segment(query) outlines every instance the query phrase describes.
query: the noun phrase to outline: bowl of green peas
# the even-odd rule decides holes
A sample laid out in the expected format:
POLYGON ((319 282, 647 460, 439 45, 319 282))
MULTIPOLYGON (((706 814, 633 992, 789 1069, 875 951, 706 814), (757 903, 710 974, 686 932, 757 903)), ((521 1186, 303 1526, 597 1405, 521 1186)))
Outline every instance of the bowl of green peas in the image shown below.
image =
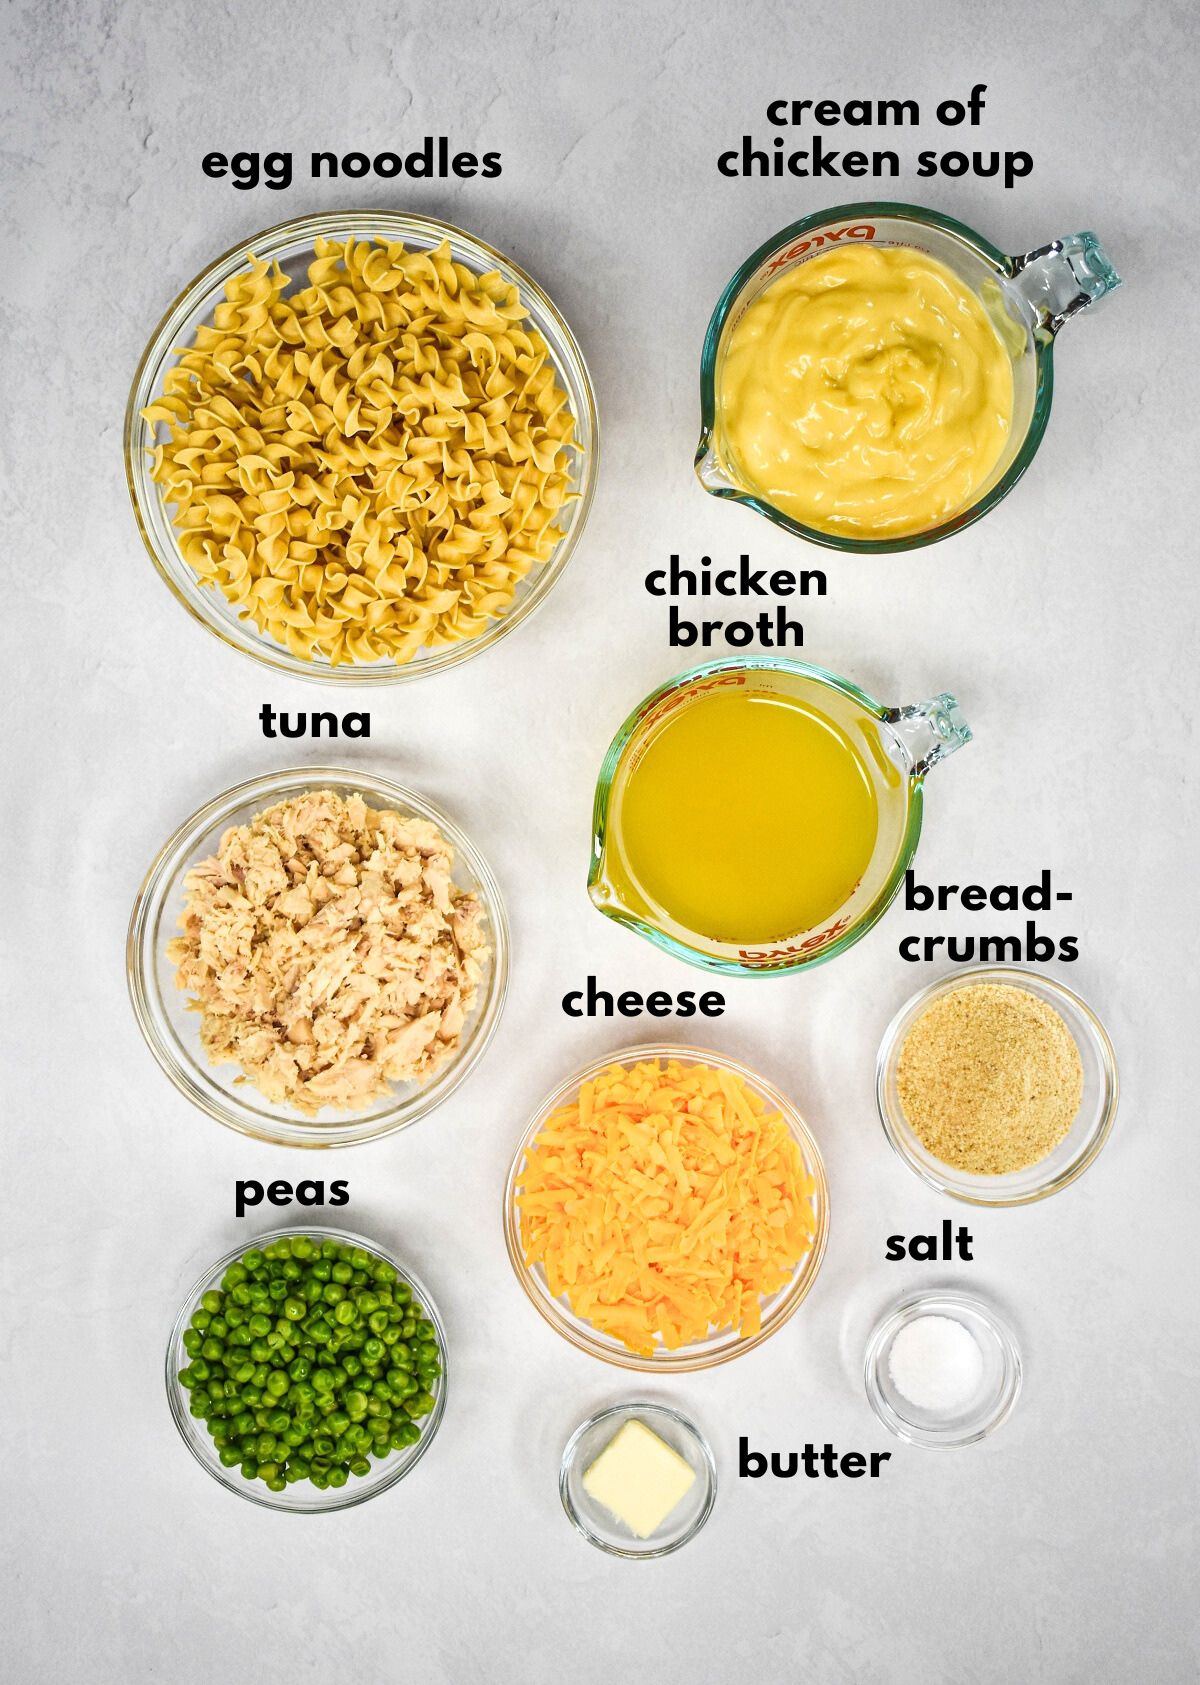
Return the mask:
POLYGON ((446 1341, 436 1309, 417 1276, 377 1243, 345 1231, 290 1227, 271 1232, 222 1256, 190 1290, 175 1321, 167 1349, 166 1382, 172 1416, 191 1453, 223 1486, 261 1505, 303 1514, 339 1509, 365 1501, 397 1483, 418 1463, 440 1426, 446 1399, 446 1341))

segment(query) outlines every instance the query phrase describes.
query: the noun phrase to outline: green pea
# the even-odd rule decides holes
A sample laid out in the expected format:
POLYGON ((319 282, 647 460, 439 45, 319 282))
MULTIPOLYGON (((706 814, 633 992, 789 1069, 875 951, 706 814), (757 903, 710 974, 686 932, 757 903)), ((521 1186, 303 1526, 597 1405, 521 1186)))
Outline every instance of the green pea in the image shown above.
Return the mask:
POLYGON ((258 1465, 255 1460, 248 1458, 241 1463, 241 1472, 244 1479, 251 1480, 257 1478, 258 1474, 258 1465))

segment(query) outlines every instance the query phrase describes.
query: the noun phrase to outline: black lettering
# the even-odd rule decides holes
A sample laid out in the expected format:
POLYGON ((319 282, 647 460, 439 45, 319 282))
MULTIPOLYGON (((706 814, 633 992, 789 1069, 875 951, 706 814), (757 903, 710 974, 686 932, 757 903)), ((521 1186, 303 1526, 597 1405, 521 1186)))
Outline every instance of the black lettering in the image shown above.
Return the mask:
POLYGON ((1022 957, 1021 941, 1017 937, 983 936, 979 943, 979 958, 981 962, 1019 962, 1022 957))
POLYGON ((1078 939, 1073 936, 1068 936, 1061 939, 1059 946, 1059 958, 1064 962, 1074 962, 1078 957, 1078 939))
POLYGON ((884 1462, 891 1459, 892 1453, 889 1452, 877 1453, 872 1452, 870 1456, 871 1467, 870 1468, 870 1478, 877 1478, 880 1471, 880 1465, 884 1462))
POLYGON ((255 1180, 237 1180, 235 1184, 235 1215, 239 1218, 243 1217, 248 1206, 256 1206, 261 1203, 263 1196, 263 1188, 261 1183, 255 1180))
POLYGON ((809 173, 814 177, 837 176, 839 172, 836 162, 840 154, 838 149, 826 148, 822 136, 818 133, 814 136, 811 151, 811 168, 809 173))
POLYGON ((718 172, 727 177, 735 177, 740 173, 730 165, 736 163, 737 153, 731 150, 718 155, 717 164, 718 172))
POLYGON ((607 1016, 612 1017, 614 1009, 614 1003, 612 995, 597 988, 595 976, 589 976, 587 980, 587 1015, 592 1017, 599 1008, 607 1016))
POLYGON ((938 105, 936 114, 939 122, 949 126, 955 126, 962 123, 966 116, 966 108, 961 101, 954 100, 945 100, 938 105))
POLYGON ((848 1478, 857 1478, 866 1472, 866 1460, 861 1453, 845 1453, 841 1460, 841 1473, 848 1478))
POLYGON ((836 101, 826 99, 816 103, 813 108, 813 116, 815 121, 824 126, 836 125, 841 119, 841 109, 836 101))
POLYGON ((1011 189, 1017 179, 1022 179, 1032 172, 1033 160, 1031 155, 1023 151, 1004 153, 1005 162, 1004 185, 1006 189, 1011 189))
POLYGON ((964 908, 971 911, 981 910, 987 903, 987 893, 982 885, 966 885, 961 892, 961 901, 964 908))
POLYGON ((916 174, 919 178, 934 176, 937 172, 937 154, 931 150, 925 150, 918 153, 916 174))
POLYGON ((877 123, 881 126, 887 126, 891 121, 900 127, 906 122, 914 125, 919 123, 919 110, 917 102, 910 100, 884 100, 877 101, 877 123))
POLYGON ((371 160, 366 154, 359 152, 349 152, 341 159, 341 170, 343 174, 352 178, 360 178, 369 173, 371 166, 371 160))
POLYGON ((465 179, 474 177, 478 169, 478 161, 475 155, 470 152, 455 154, 452 167, 454 175, 465 179))
POLYGON ((1049 869, 1043 869, 1036 884, 1027 886, 1022 895, 1022 900, 1026 909, 1034 911, 1048 911, 1052 905, 1051 876, 1049 869))
POLYGON ((259 716, 265 738, 272 739, 276 737, 275 724, 275 712, 270 704, 264 703, 261 708, 259 716))
POLYGON ((375 156, 372 167, 375 174, 385 179, 394 177, 400 174, 403 168, 402 158, 398 154, 391 152, 383 152, 375 156))
POLYGON ((348 737, 367 739, 371 734, 369 713, 364 712, 351 712, 344 716, 342 722, 343 733, 348 737))
POLYGON ((1019 888, 1015 885, 1000 884, 993 889, 990 899, 992 907, 997 910, 1010 911, 1016 910, 1020 904, 1019 888))
POLYGON ((778 570, 772 574, 768 583, 768 588, 771 595, 778 596, 785 596, 793 594, 797 583, 794 574, 787 570, 778 570))
POLYGON ((644 585, 648 593, 660 597, 666 595, 665 585, 661 582, 665 581, 665 570, 660 569, 652 571, 645 576, 644 585))
POLYGON ((292 159, 290 153, 268 153, 263 161, 268 188, 275 190, 282 190, 291 186, 292 174, 292 159))
POLYGON ((211 152, 204 157, 202 164, 202 172, 207 176, 213 179, 221 179, 225 176, 227 169, 227 161, 223 153, 217 152, 211 152))
POLYGON ((697 642, 698 634, 696 626, 681 616, 676 605, 672 603, 669 610, 668 639, 670 647, 691 647, 697 642))
POLYGON ((245 152, 233 155, 230 159, 230 164, 234 185, 237 189, 245 191, 251 190, 257 186, 260 178, 258 153, 245 152))
POLYGON ((320 179, 323 173, 327 174, 330 179, 336 179, 339 174, 339 169, 337 155, 332 152, 315 152, 311 154, 310 167, 310 173, 314 180, 320 179))
MULTIPOLYGON (((726 641, 735 648, 744 647, 750 643, 754 635, 754 629, 749 623, 741 621, 730 621, 725 628, 726 641)), ((720 628, 721 622, 706 623, 706 627, 710 624, 716 629, 720 628)))
POLYGON ((905 1258, 905 1237, 900 1235, 887 1236, 885 1255, 885 1259, 889 1261, 897 1261, 905 1258))
POLYGON ((582 991, 576 990, 564 994, 562 1001, 562 1009, 568 1016, 583 1017, 582 1006, 571 1006, 572 1001, 582 1002, 582 991))
POLYGON ((902 939, 899 945, 899 952, 901 957, 908 962, 917 962, 920 957, 919 952, 910 951, 915 943, 919 949, 919 938, 915 936, 909 936, 902 939))
POLYGON ((916 882, 914 872, 910 867, 905 874, 905 910, 910 911, 928 911, 934 906, 933 890, 916 882))
POLYGON ((640 1013, 642 1006, 642 997, 634 991, 626 991, 621 994, 617 1001, 617 1010, 622 1016, 631 1017, 636 1016, 640 1013))
POLYGON ((672 998, 669 993, 662 991, 654 991, 646 998, 645 1007, 650 1016, 663 1017, 670 1015, 672 1008, 672 998))
POLYGON ((481 176, 486 179, 493 179, 501 175, 501 153, 491 151, 483 154, 481 176))
POLYGON ((1045 962, 1055 958, 1056 946, 1054 940, 1039 933, 1034 921, 1030 920, 1026 925, 1025 958, 1037 962, 1045 962))
POLYGON ((345 1206, 348 1202, 348 1181, 341 1179, 330 1182, 330 1196, 329 1203, 332 1207, 345 1206))
POLYGON ((714 1017, 722 1015, 725 1008, 725 999, 719 992, 707 991, 701 997, 699 1003, 700 1012, 705 1016, 714 1017))
POLYGON ((292 1188, 290 1183, 284 1180, 275 1180, 266 1189, 268 1202, 277 1206, 288 1206, 292 1200, 292 1188))
POLYGON ((787 107, 787 102, 783 100, 775 100, 768 104, 766 114, 769 122, 777 126, 785 126, 788 121, 787 116, 779 113, 786 113, 787 107))
POLYGON ((320 1205, 324 1203, 324 1189, 322 1181, 304 1180, 299 1183, 296 1188, 296 1200, 303 1206, 309 1206, 320 1205))
POLYGON ((747 1437, 739 1437, 738 1456, 738 1472, 740 1478, 761 1478, 767 1471, 767 1459, 761 1452, 750 1451, 747 1437))
MULTIPOLYGON (((334 714, 326 712, 314 712, 311 717, 311 732, 314 738, 320 738, 323 730, 327 730, 329 736, 334 738, 338 737, 338 720, 334 714)), ((304 716, 300 715, 303 722, 304 716)))
POLYGON ((913 1236, 908 1243, 909 1256, 916 1261, 933 1261, 939 1257, 936 1236, 926 1234, 913 1236))

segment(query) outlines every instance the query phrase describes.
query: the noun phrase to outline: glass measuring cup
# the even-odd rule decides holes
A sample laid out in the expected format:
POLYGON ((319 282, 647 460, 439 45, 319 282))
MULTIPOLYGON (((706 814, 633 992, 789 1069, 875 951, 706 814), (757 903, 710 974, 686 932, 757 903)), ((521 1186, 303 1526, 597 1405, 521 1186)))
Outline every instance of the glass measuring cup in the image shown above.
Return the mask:
POLYGON ((1016 484, 1037 451, 1049 417, 1053 385, 1053 349, 1057 333, 1069 319, 1116 288, 1121 282, 1094 234, 1085 232, 1060 238, 1022 255, 1006 255, 966 225, 936 212, 901 203, 865 202, 834 207, 797 221, 766 242, 743 263, 724 290, 709 323, 702 354, 701 377, 702 426, 695 459, 697 478, 711 494, 744 503, 782 528, 821 546, 856 553, 892 553, 934 543, 982 518, 1016 484), (718 399, 723 358, 732 330, 748 306, 780 275, 844 244, 861 242, 915 248, 947 266, 977 294, 1012 362, 1013 415, 1005 448, 971 503, 941 523, 920 532, 874 539, 827 532, 794 520, 743 485, 722 442, 718 399))
POLYGON ((779 974, 794 971, 829 960, 865 935, 889 907, 915 854, 922 824, 924 778, 931 768, 972 738, 954 697, 946 692, 925 703, 885 707, 847 680, 816 666, 773 657, 721 660, 695 667, 659 687, 630 714, 612 741, 602 764, 594 798, 592 855, 588 881, 588 896, 600 911, 682 960, 725 975, 779 974), (816 711, 843 733, 860 758, 874 789, 879 820, 875 843, 865 870, 843 904, 817 927, 786 932, 767 944, 715 940, 685 927, 641 888, 627 863, 622 844, 622 804, 629 780, 665 723, 696 700, 722 690, 798 702, 816 711))

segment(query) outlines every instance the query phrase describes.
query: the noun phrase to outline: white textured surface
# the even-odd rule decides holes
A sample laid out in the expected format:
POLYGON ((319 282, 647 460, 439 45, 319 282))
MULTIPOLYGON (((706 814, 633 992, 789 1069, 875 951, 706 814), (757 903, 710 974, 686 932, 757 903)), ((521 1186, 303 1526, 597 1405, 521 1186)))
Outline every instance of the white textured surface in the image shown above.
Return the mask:
MULTIPOLYGON (((1187 1681, 1197 1674, 1194 986, 1195 660, 1195 18, 1188 6, 1096 0, 983 8, 924 3, 505 6, 23 4, 5 9, 5 458, 7 753, 4 1304, 5 1655, 13 1681, 419 1680, 729 1682, 1187 1681), (887 1018, 933 970, 898 959, 901 911, 843 959, 804 978, 737 985, 710 1039, 775 1077, 803 1106, 828 1159, 834 1215, 829 1258, 810 1301, 783 1334, 737 1364, 655 1390, 693 1413, 714 1442, 722 1483, 713 1520, 693 1546, 656 1565, 607 1561, 570 1532, 554 1490, 558 1450, 579 1419, 641 1385, 572 1352, 537 1320, 510 1276, 497 1215, 511 1145, 538 1097, 575 1063, 654 1026, 568 1022, 557 1000, 591 970, 609 987, 688 987, 699 979, 593 913, 582 891, 593 777, 611 731, 634 700, 682 665, 639 578, 673 549, 796 564, 804 553, 760 519, 703 497, 691 476, 700 339, 716 295, 744 254, 787 221, 875 184, 719 180, 714 153, 765 125, 769 97, 958 96, 979 80, 991 87, 980 143, 1032 150, 1036 173, 1010 193, 990 181, 883 183, 883 196, 928 200, 1016 252, 1082 226, 1100 231, 1128 285, 1062 337, 1054 418, 1037 463, 1008 503, 960 539, 904 559, 830 563, 831 596, 806 607, 807 654, 893 701, 956 689, 978 740, 932 780, 921 868, 929 880, 1027 880, 1048 864, 1076 899, 1048 928, 1081 934, 1082 958, 1061 970, 1110 1024, 1126 1094, 1114 1140, 1084 1181, 1041 1207, 968 1215, 978 1262, 956 1268, 883 1262, 884 1236, 965 1216, 927 1191, 887 1149, 873 1111, 872 1056, 887 1018), (149 328, 209 257, 285 215, 348 201, 430 210, 478 231, 538 275, 577 329, 599 388, 605 461, 586 541, 542 613, 498 649, 447 677, 369 697, 375 736, 345 757, 403 777, 450 807, 488 852, 509 896, 516 950, 510 1005, 488 1060, 446 1108, 403 1137, 320 1161, 253 1146, 195 1114, 152 1065, 126 1005, 122 948, 130 903, 147 861, 182 816, 231 781, 311 752, 260 738, 258 706, 314 707, 319 692, 269 678, 193 625, 150 570, 126 500, 119 437, 127 388, 149 328), (181 1292, 203 1264, 257 1226, 232 1220, 235 1176, 348 1175, 351 1224, 407 1251, 435 1290, 452 1337, 452 1402, 438 1443, 411 1481, 363 1509, 308 1521, 253 1509, 204 1477, 179 1444, 162 1396, 162 1347, 181 1292), (1016 1417, 993 1441, 946 1457, 886 1444, 856 1374, 868 1323, 901 1290, 950 1278, 993 1295, 1020 1328, 1028 1380, 1016 1417), (500 180, 236 190, 199 170, 210 148, 407 150, 429 132, 504 155, 500 180), (879 1481, 738 1482, 737 1435, 769 1449, 814 1442, 895 1452, 879 1481)), ((1002 918, 961 919, 946 929, 1005 929, 1002 918)))

